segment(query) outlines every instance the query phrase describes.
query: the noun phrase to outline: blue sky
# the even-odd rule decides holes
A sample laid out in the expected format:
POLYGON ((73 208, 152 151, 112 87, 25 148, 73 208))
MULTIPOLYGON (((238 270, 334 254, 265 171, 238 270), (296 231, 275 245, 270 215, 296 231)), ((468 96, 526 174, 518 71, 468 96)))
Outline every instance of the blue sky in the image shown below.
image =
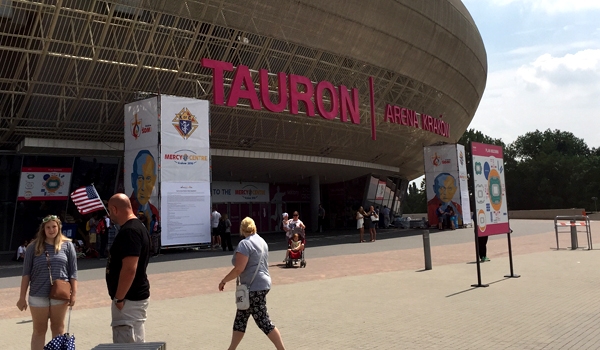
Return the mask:
POLYGON ((462 0, 479 28, 486 48, 488 59, 488 76, 486 88, 477 112, 469 127, 495 138, 500 138, 506 143, 513 142, 517 137, 534 130, 557 129, 570 132, 582 139, 591 147, 600 147, 600 11, 600 0, 462 0))

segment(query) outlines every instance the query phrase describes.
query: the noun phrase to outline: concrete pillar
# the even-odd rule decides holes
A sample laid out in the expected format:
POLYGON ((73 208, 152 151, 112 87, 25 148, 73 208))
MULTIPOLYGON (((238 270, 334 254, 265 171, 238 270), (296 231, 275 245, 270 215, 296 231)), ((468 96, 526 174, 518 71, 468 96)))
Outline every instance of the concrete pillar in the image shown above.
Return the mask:
POLYGON ((310 176, 310 202, 311 220, 309 230, 313 232, 318 232, 318 212, 320 201, 320 181, 319 176, 310 176))

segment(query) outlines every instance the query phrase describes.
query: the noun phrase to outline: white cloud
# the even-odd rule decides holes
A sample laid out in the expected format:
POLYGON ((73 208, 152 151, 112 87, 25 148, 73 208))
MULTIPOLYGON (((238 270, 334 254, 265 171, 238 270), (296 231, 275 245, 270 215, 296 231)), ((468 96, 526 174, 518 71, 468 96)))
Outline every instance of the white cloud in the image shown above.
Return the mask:
POLYGON ((554 57, 550 54, 544 54, 528 65, 518 68, 517 73, 525 83, 539 87, 546 91, 552 88, 562 89, 563 87, 575 85, 575 88, 585 87, 587 85, 596 85, 600 74, 600 50, 585 50, 572 54, 568 54, 562 57, 554 57))
POLYGON ((491 0, 494 4, 503 6, 508 5, 513 3, 525 5, 535 11, 540 11, 548 13, 554 13, 575 12, 593 9, 600 9, 600 1, 596 0, 491 0))
POLYGON ((490 72, 484 97, 470 126, 494 138, 501 138, 507 143, 513 142, 517 137, 534 130, 558 129, 564 131, 569 131, 579 138, 583 138, 589 147, 600 147, 600 141, 596 131, 600 129, 600 119, 594 114, 599 108, 598 98, 600 92, 600 50, 584 50, 575 53, 557 57, 550 54, 545 54, 518 68, 490 72))

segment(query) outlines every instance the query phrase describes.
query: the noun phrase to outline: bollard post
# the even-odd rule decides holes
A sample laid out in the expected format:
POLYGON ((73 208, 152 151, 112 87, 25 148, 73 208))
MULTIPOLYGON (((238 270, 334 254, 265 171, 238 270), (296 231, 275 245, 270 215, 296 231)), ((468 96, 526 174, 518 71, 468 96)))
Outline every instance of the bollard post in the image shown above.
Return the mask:
POLYGON ((423 233, 423 244, 424 252, 425 266, 425 270, 431 270, 432 268, 431 256, 430 245, 429 230, 424 230, 423 233))
POLYGON ((570 222, 571 226, 570 225, 571 231, 571 250, 575 250, 578 249, 577 229, 576 225, 575 227, 576 222, 575 220, 571 220, 570 222))

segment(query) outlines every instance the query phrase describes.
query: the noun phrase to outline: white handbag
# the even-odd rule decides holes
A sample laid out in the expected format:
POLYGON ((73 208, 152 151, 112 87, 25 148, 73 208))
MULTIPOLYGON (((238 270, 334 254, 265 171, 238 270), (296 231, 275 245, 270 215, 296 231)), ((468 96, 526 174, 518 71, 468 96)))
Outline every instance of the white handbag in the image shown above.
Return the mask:
POLYGON ((241 284, 239 276, 237 277, 236 282, 235 302, 238 310, 246 310, 250 307, 249 292, 249 286, 251 285, 255 278, 259 269, 260 263, 261 265, 263 255, 263 251, 261 251, 260 258, 253 276, 250 282, 249 285, 243 284, 241 284))

